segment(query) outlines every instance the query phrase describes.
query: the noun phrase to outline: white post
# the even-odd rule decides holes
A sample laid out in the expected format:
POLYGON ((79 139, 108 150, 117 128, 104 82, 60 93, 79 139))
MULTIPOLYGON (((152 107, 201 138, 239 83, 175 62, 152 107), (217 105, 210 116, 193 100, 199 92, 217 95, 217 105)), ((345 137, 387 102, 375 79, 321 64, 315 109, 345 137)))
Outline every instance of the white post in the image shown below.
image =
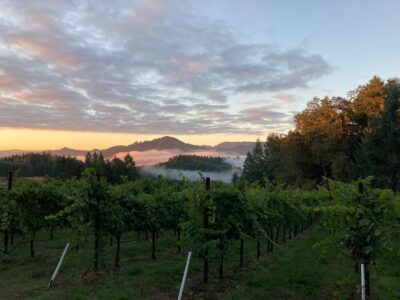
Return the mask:
POLYGON ((361 263, 361 299, 364 300, 366 299, 365 290, 365 272, 364 265, 365 264, 361 263))
POLYGON ((49 283, 48 288, 50 288, 52 284, 55 280, 56 277, 58 273, 64 258, 68 249, 69 245, 69 243, 67 243, 67 244, 58 263, 49 283))
POLYGON ((178 300, 181 300, 183 295, 183 292, 187 276, 189 266, 191 257, 191 251, 189 251, 185 268, 184 272, 180 289, 178 297, 178 300))

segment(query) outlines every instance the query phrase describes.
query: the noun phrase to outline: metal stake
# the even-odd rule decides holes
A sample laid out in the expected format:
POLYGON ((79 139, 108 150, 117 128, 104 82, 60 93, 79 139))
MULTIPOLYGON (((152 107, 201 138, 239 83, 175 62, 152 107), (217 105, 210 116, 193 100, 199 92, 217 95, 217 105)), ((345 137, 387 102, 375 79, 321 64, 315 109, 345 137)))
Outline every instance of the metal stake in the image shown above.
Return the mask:
POLYGON ((69 243, 67 243, 67 244, 58 263, 49 283, 48 288, 50 288, 52 284, 55 280, 56 277, 58 273, 64 258, 68 249, 69 245, 69 243))
POLYGON ((361 299, 364 300, 366 299, 365 288, 365 272, 364 265, 365 264, 361 263, 361 299))
POLYGON ((189 251, 185 268, 183 276, 181 285, 180 290, 178 297, 178 300, 181 300, 182 298, 183 292, 185 285, 186 280, 189 267, 191 256, 192 252, 190 251, 189 251))

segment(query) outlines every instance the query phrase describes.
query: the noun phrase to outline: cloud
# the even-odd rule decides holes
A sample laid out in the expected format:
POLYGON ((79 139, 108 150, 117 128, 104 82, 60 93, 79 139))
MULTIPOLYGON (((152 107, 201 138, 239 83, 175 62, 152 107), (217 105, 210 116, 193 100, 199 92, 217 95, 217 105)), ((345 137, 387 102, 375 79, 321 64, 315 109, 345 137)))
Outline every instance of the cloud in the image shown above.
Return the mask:
POLYGON ((273 97, 279 100, 290 103, 295 102, 297 100, 296 96, 291 94, 285 93, 278 93, 274 95, 273 96, 273 97))
POLYGON ((261 122, 275 122, 277 130, 290 125, 288 114, 264 107, 241 110, 233 105, 232 96, 246 98, 250 95, 274 93, 276 99, 288 102, 294 101, 286 91, 297 88, 307 88, 310 82, 331 73, 333 69, 321 55, 311 53, 305 48, 284 49, 274 44, 245 42, 238 30, 230 25, 197 15, 191 11, 189 2, 173 1, 130 1, 126 0, 108 1, 28 1, 16 0, 0 3, 0 61, 0 127, 14 127, 164 134, 219 133, 262 133, 267 127, 261 122))

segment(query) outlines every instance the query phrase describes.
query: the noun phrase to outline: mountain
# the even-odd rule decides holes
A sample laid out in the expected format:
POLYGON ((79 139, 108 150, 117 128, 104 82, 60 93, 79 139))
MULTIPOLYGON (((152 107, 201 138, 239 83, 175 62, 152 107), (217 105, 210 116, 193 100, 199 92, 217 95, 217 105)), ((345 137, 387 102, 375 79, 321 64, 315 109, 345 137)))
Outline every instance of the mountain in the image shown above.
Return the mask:
POLYGON ((4 157, 14 155, 20 155, 26 153, 33 152, 35 151, 26 150, 22 150, 14 149, 12 150, 0 150, 0 157, 4 157))
MULTIPOLYGON (((127 146, 123 145, 119 145, 104 149, 93 149, 89 152, 99 152, 101 151, 106 158, 111 158, 118 153, 121 153, 135 151, 143 152, 151 150, 177 150, 181 152, 209 151, 222 152, 234 155, 244 155, 255 146, 253 142, 226 142, 218 144, 214 147, 208 146, 201 146, 183 142, 176 138, 168 136, 164 136, 153 140, 140 142, 136 142, 127 146)), ((81 150, 64 147, 64 148, 57 150, 42 150, 38 151, 18 150, 4 150, 0 151, 0 157, 9 156, 9 155, 33 152, 40 153, 44 152, 54 154, 54 155, 80 157, 85 156, 89 150, 81 150)))
POLYGON ((236 154, 242 155, 246 155, 248 151, 251 151, 254 147, 255 143, 253 142, 224 142, 214 146, 214 150, 221 152, 233 153, 236 154))
POLYGON ((165 136, 164 137, 152 140, 151 141, 137 142, 128 146, 129 151, 137 151, 160 150, 166 150, 177 149, 183 151, 193 151, 198 150, 209 149, 209 146, 200 146, 182 142, 182 141, 173 137, 165 136))
POLYGON ((65 147, 63 148, 58 150, 54 150, 44 151, 45 152, 52 153, 50 154, 61 156, 85 156, 88 151, 86 150, 78 150, 65 147))
POLYGON ((117 153, 124 152, 137 151, 142 152, 152 150, 170 150, 174 149, 179 150, 183 152, 187 152, 199 150, 208 150, 213 148, 206 146, 199 146, 183 142, 173 137, 167 136, 163 136, 165 137, 158 138, 150 141, 136 142, 127 146, 120 145, 112 147, 102 150, 104 157, 110 157, 117 153))

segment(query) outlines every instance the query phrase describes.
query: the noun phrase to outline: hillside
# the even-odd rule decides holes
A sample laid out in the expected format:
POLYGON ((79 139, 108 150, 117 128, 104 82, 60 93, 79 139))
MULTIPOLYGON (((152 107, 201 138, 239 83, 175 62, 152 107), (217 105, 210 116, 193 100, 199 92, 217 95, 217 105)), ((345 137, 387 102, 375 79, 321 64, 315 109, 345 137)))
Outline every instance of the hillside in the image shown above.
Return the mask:
POLYGON ((253 142, 224 142, 214 146, 214 150, 231 153, 233 154, 246 155, 249 150, 250 152, 253 148, 255 143, 253 142))
POLYGON ((176 138, 168 136, 163 137, 147 141, 137 142, 127 145, 118 145, 103 149, 82 150, 65 147, 58 150, 39 150, 35 151, 27 150, 0 150, 0 157, 10 156, 14 154, 31 153, 40 153, 44 152, 60 156, 67 156, 80 157, 85 156, 87 152, 99 152, 101 151, 106 158, 111 158, 119 153, 135 151, 142 152, 153 150, 178 150, 181 152, 210 151, 223 152, 227 154, 238 155, 244 155, 255 146, 253 142, 223 142, 213 147, 211 146, 203 146, 186 143, 176 138))
POLYGON ((233 167, 223 160, 225 159, 221 157, 199 156, 195 155, 178 155, 173 157, 172 157, 167 161, 163 163, 158 164, 157 166, 164 167, 170 169, 190 170, 208 172, 220 172, 229 170, 233 167))

